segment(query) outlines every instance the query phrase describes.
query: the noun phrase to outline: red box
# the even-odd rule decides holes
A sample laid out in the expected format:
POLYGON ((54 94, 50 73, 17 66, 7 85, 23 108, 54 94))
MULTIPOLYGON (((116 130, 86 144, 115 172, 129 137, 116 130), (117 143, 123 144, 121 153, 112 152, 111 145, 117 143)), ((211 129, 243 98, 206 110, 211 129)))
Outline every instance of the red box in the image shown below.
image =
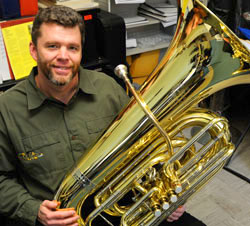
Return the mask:
POLYGON ((21 16, 32 16, 37 14, 38 10, 38 0, 19 0, 20 6, 20 12, 21 16))

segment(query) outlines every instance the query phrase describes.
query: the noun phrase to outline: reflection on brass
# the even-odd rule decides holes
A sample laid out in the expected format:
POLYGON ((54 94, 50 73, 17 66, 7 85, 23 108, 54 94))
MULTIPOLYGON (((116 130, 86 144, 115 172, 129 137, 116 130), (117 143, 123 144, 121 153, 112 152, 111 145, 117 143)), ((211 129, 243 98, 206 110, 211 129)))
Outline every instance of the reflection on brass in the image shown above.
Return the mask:
POLYGON ((79 225, 85 226, 96 225, 96 218, 102 221, 110 222, 106 215, 120 217, 121 225, 137 226, 142 225, 157 225, 181 205, 185 203, 190 196, 198 190, 221 169, 234 150, 234 145, 232 144, 227 120, 207 109, 202 109, 197 107, 201 100, 224 88, 235 85, 250 83, 249 51, 242 44, 236 35, 219 19, 202 4, 198 1, 187 1, 179 1, 180 13, 176 31, 170 46, 162 60, 143 85, 139 92, 131 90, 135 95, 103 135, 82 157, 77 164, 66 176, 56 194, 54 199, 61 203, 60 208, 75 208, 80 217, 79 225), (197 131, 194 135, 192 131, 197 131))

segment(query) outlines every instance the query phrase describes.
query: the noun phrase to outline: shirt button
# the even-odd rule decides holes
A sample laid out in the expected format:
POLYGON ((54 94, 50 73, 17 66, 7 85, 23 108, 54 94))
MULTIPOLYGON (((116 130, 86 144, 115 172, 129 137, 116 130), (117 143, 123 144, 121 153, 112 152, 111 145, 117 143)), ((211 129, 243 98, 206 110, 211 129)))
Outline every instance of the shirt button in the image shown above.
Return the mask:
POLYGON ((72 140, 76 140, 77 136, 74 136, 73 134, 72 139, 72 140))

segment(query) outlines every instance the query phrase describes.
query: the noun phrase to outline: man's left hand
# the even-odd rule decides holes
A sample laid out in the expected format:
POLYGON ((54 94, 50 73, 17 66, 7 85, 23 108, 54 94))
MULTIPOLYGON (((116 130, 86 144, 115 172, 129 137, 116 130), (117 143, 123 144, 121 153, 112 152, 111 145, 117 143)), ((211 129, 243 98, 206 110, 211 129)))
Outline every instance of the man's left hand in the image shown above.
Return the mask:
POLYGON ((168 222, 172 222, 177 220, 182 216, 186 209, 187 208, 183 205, 184 206, 181 206, 172 213, 167 219, 168 222))

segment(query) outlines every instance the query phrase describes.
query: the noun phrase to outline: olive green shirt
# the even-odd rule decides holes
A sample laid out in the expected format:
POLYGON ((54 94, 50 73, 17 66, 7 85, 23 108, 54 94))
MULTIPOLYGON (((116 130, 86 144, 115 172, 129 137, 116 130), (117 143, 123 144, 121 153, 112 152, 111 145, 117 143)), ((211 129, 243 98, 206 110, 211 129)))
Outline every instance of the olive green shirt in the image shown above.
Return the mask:
POLYGON ((4 93, 0 97, 0 213, 11 218, 20 219, 30 225, 35 225, 39 206, 44 199, 52 200, 57 189, 66 173, 76 162, 89 145, 94 142, 101 133, 110 123, 121 109, 128 102, 128 98, 123 89, 110 77, 101 73, 80 68, 79 79, 79 86, 77 91, 70 101, 68 106, 52 98, 46 97, 37 87, 35 82, 36 68, 34 68, 29 77, 4 93))

